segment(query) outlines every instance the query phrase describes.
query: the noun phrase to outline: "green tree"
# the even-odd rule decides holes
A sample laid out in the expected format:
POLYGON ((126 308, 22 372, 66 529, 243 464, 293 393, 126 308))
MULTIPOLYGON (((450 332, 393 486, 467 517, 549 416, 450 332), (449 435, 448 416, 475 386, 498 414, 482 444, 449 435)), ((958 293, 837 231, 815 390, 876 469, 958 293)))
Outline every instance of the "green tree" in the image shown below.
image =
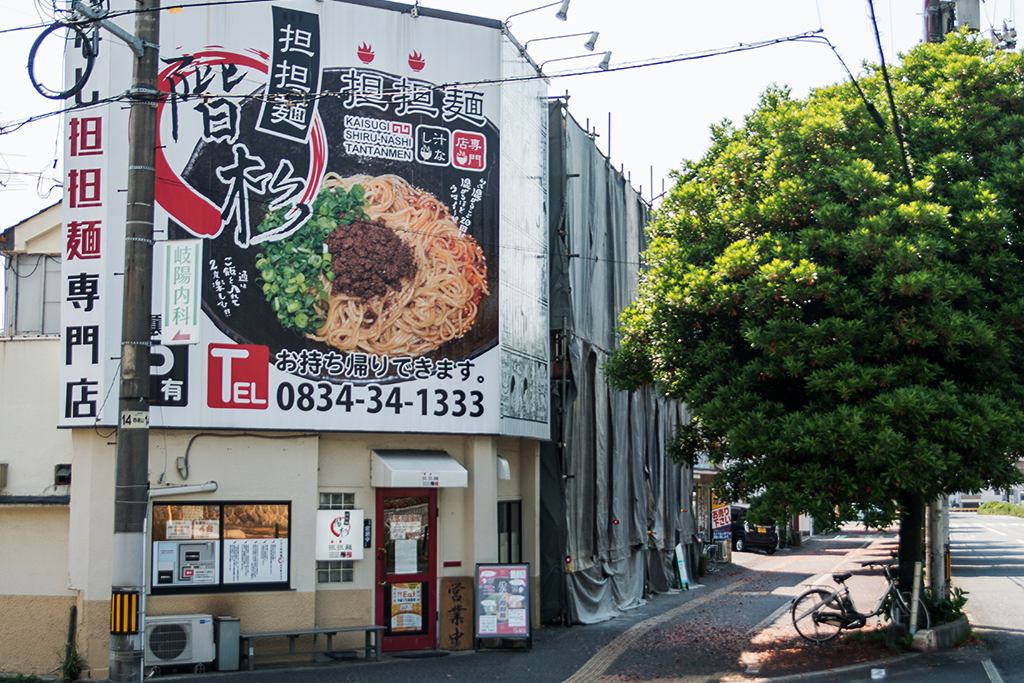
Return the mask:
MULTIPOLYGON (((1024 445, 1024 59, 966 35, 952 35, 944 44, 916 46, 890 74, 914 179, 907 182, 891 120, 881 129, 850 82, 823 88, 800 101, 778 86, 768 90, 740 128, 726 122, 713 128, 709 152, 675 174, 676 184, 648 229, 651 240, 639 297, 621 316, 621 345, 605 369, 614 386, 630 389, 653 382, 690 408, 694 420, 677 434, 674 455, 688 463, 704 452, 724 468, 715 484, 731 498, 752 500, 756 514, 780 520, 807 511, 820 523, 835 524, 863 515, 874 526, 901 519, 901 576, 920 555, 920 523, 924 502, 943 494, 1007 486, 1021 479, 1015 466, 1024 445)), ((884 115, 886 96, 880 69, 869 67, 859 86, 884 115)))

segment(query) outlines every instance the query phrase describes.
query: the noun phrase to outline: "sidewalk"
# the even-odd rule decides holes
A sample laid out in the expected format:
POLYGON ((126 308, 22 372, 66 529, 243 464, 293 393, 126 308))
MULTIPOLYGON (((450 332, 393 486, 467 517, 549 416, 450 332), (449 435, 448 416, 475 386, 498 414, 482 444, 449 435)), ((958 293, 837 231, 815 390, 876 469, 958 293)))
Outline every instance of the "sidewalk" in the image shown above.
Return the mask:
POLYGON ((855 574, 848 582, 854 602, 862 612, 869 611, 884 588, 884 578, 861 568, 858 561, 887 558, 897 542, 895 533, 869 534, 861 528, 847 527, 838 534, 806 541, 802 547, 785 549, 772 556, 756 553, 741 553, 689 591, 655 596, 646 604, 610 621, 587 626, 545 627, 535 631, 532 651, 495 650, 446 653, 399 653, 383 656, 382 661, 346 660, 318 663, 297 661, 295 665, 258 665, 255 671, 160 676, 177 681, 259 681, 263 683, 342 681, 354 683, 437 682, 499 680, 538 683, 606 683, 630 681, 682 682, 792 680, 792 675, 827 671, 850 665, 894 659, 884 646, 884 636, 871 639, 869 630, 881 623, 875 617, 864 630, 845 633, 835 641, 817 646, 801 639, 790 624, 789 601, 811 584, 832 585, 831 572, 849 571, 855 574))

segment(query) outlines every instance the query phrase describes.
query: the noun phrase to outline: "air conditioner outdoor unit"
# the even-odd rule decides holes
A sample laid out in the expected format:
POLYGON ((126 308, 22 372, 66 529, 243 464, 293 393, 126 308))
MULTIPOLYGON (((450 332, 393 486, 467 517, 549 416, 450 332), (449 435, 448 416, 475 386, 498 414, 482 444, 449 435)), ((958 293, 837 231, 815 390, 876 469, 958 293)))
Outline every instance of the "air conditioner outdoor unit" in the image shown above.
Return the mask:
POLYGON ((145 666, 165 666, 208 663, 215 659, 215 648, 213 636, 213 620, 210 614, 194 614, 186 615, 150 616, 145 618, 145 666))

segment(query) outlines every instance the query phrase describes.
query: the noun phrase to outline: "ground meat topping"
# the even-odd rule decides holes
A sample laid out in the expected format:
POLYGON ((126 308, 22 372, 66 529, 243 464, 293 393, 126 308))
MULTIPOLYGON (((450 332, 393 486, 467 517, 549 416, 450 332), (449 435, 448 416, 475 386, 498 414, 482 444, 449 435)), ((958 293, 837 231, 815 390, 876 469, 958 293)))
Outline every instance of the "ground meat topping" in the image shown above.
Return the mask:
POLYGON ((331 256, 331 269, 336 276, 332 284, 332 293, 355 297, 364 300, 385 294, 389 288, 400 288, 402 280, 412 278, 417 271, 412 248, 398 237, 382 220, 371 222, 358 220, 349 225, 340 225, 327 237, 326 244, 331 256))

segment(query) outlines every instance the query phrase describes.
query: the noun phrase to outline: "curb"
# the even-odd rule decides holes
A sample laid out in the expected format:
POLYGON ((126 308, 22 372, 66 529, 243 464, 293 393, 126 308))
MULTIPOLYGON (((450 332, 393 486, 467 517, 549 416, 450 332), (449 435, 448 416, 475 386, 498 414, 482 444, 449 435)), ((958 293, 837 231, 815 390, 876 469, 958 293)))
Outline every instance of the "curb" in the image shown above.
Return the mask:
POLYGON ((747 683, 785 683, 793 681, 799 681, 831 674, 850 672, 868 668, 876 668, 893 663, 900 662, 920 656, 920 653, 915 652, 894 657, 842 667, 782 676, 769 678, 748 679, 747 683))
POLYGON ((923 629, 915 634, 909 648, 919 652, 928 652, 951 648, 963 639, 970 630, 970 625, 965 615, 952 622, 939 625, 931 629, 923 629))

